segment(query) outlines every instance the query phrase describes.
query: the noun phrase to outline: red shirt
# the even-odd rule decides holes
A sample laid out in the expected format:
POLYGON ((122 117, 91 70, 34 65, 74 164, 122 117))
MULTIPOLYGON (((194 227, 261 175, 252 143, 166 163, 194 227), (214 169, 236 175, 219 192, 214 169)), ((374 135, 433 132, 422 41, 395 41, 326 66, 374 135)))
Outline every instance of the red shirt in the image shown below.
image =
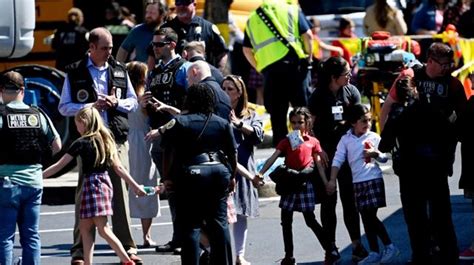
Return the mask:
POLYGON ((285 163, 289 168, 297 170, 301 170, 311 165, 313 161, 313 154, 322 152, 319 140, 313 137, 308 135, 304 135, 303 138, 304 142, 296 149, 292 150, 289 140, 286 138, 280 141, 276 148, 277 150, 281 151, 285 158, 285 163))

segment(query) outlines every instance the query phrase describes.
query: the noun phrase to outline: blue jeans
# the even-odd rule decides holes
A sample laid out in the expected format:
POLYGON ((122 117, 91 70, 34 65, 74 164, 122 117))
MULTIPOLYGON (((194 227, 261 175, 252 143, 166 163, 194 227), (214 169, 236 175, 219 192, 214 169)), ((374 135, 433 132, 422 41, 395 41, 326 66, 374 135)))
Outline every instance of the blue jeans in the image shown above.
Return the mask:
POLYGON ((22 262, 29 265, 40 264, 40 252, 41 248, 40 237, 38 232, 39 226, 39 220, 41 200, 43 191, 41 188, 35 188, 13 184, 10 188, 3 188, 3 179, 0 179, 0 212, 2 216, 0 219, 0 264, 5 265, 11 265, 13 262, 13 253, 14 239, 16 228, 16 224, 18 223, 20 238, 20 243, 22 247, 22 262))

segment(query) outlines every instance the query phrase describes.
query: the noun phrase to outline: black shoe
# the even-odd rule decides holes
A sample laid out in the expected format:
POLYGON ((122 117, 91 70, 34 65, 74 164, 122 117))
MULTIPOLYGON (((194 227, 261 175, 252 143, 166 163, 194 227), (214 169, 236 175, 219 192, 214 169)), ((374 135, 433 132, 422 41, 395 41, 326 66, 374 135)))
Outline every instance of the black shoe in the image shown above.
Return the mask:
POLYGON ((337 248, 335 246, 332 251, 329 251, 325 253, 325 259, 323 264, 326 265, 332 265, 336 263, 340 258, 341 257, 339 253, 337 248))
POLYGON ((369 255, 367 251, 362 244, 358 244, 354 249, 353 247, 352 254, 352 261, 354 262, 358 262, 362 260, 369 255))
POLYGON ((295 258, 293 257, 286 257, 282 259, 280 265, 295 265, 296 263, 295 258))
POLYGON ((171 253, 176 251, 177 247, 172 241, 169 242, 163 245, 160 245, 156 246, 155 250, 156 252, 165 253, 165 252, 168 253, 168 252, 171 253))

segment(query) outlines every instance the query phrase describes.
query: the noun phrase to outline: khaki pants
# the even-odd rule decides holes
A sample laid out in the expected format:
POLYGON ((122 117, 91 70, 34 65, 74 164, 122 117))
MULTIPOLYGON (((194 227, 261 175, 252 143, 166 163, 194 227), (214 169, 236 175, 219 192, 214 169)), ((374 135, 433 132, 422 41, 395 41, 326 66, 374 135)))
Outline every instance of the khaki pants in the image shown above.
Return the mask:
MULTIPOLYGON (((129 207, 127 187, 125 182, 111 169, 108 171, 113 187, 113 203, 112 228, 114 233, 120 241, 128 254, 137 254, 137 248, 132 236, 130 227, 131 223, 129 212, 129 207)), ((79 217, 81 201, 81 196, 83 183, 82 170, 82 163, 80 159, 78 159, 79 177, 75 197, 75 220, 73 236, 74 238, 74 242, 70 250, 72 258, 83 257, 82 244, 79 228, 79 217)), ((127 142, 123 144, 117 144, 117 148, 118 156, 123 166, 128 170, 129 166, 128 151, 128 144, 127 142)), ((91 230, 94 235, 95 238, 95 230, 91 230)))

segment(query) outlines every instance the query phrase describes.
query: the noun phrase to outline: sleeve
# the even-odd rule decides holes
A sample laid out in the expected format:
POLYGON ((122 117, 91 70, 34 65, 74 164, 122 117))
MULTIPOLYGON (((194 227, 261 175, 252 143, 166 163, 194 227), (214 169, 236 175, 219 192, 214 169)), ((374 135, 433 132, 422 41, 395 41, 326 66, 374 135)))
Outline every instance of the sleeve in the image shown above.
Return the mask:
POLYGON ((289 140, 288 142, 287 138, 285 138, 281 140, 276 147, 277 150, 281 151, 281 156, 285 156, 290 147, 289 140))
POLYGON ((381 135, 381 139, 379 143, 378 147, 380 151, 385 153, 389 152, 394 148, 396 139, 395 129, 396 123, 396 119, 394 119, 393 115, 389 113, 389 117, 387 120, 383 130, 382 129, 381 135))
POLYGON ((312 138, 313 144, 312 154, 319 154, 323 151, 322 150, 319 140, 315 139, 317 138, 312 138))
POLYGON ((187 70, 191 64, 192 63, 186 62, 180 67, 179 67, 177 71, 176 72, 176 84, 184 88, 185 92, 186 91, 188 87, 187 76, 187 70))
POLYGON ((238 145, 235 139, 232 127, 229 122, 228 124, 227 122, 225 129, 226 136, 225 143, 225 150, 222 150, 228 155, 232 153, 235 153, 236 149, 237 149, 238 145))
POLYGON ((374 147, 381 152, 379 156, 376 159, 376 161, 382 163, 386 163, 388 160, 388 158, 385 152, 383 152, 379 149, 379 145, 381 140, 381 138, 378 134, 374 133, 373 141, 374 143, 374 147))
POLYGON ((430 20, 427 16, 427 8, 425 3, 422 3, 419 9, 417 9, 413 17, 411 24, 411 28, 412 32, 416 34, 417 32, 418 31, 422 29, 428 29, 425 24, 427 23, 424 21, 430 20))
POLYGON ((407 33, 407 25, 404 19, 404 16, 401 10, 398 9, 394 12, 396 12, 395 17, 395 21, 396 30, 398 35, 403 35, 407 33))
POLYGON ((67 153, 72 156, 75 157, 79 155, 81 150, 82 150, 83 143, 83 139, 76 139, 78 140, 74 141, 68 149, 66 153, 67 153))
POLYGON ((299 10, 298 14, 298 18, 299 24, 298 22, 299 29, 299 33, 302 34, 306 32, 310 29, 309 23, 304 14, 301 10, 299 10))
POLYGON ((219 30, 215 24, 210 23, 212 37, 211 38, 212 43, 211 47, 212 47, 211 51, 214 56, 218 57, 222 54, 227 52, 227 47, 223 38, 219 30))
POLYGON ((134 43, 134 39, 136 39, 135 35, 136 29, 135 27, 134 29, 132 29, 122 43, 120 47, 127 51, 129 53, 133 51, 135 47, 134 43))
POLYGON ((250 125, 253 129, 253 133, 247 137, 251 138, 253 146, 260 143, 263 142, 264 135, 263 124, 261 118, 254 112, 252 112, 250 120, 250 125))
POLYGON ((340 140, 337 145, 336 151, 333 159, 332 166, 340 168, 343 163, 345 162, 347 155, 347 150, 345 140, 346 137, 344 135, 340 140))
POLYGON ((175 123, 172 127, 166 130, 162 136, 161 144, 160 144, 162 148, 168 148, 174 146, 176 142, 179 138, 179 130, 182 126, 179 120, 180 119, 175 118, 168 122, 169 123, 174 121, 175 123))
POLYGON ((356 86, 351 86, 352 88, 352 101, 353 99, 352 103, 355 104, 361 104, 361 95, 359 91, 356 86))
POLYGON ((94 104, 92 103, 85 103, 87 104, 80 103, 76 103, 72 102, 71 95, 71 90, 68 75, 66 75, 61 93, 60 102, 59 100, 58 109, 62 116, 73 116, 81 109, 85 107, 94 104))
POLYGON ((45 134, 49 145, 51 145, 54 140, 58 137, 60 137, 59 134, 54 126, 54 125, 48 116, 46 115, 41 111, 40 113, 40 117, 43 131, 45 134))
POLYGON ((131 83, 130 79, 127 72, 127 94, 125 99, 118 99, 118 103, 117 110, 118 110, 122 112, 127 113, 135 111, 137 109, 138 105, 137 97, 132 84, 131 83))

